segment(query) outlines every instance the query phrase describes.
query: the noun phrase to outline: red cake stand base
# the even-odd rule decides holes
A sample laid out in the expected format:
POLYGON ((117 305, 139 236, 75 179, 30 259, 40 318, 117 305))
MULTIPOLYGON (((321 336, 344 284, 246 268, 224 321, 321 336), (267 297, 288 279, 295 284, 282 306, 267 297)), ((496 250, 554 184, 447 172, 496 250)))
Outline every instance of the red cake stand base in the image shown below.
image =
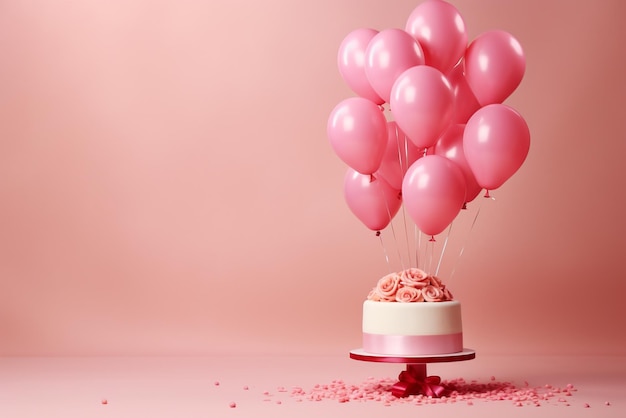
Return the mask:
POLYGON ((391 390, 394 396, 403 397, 415 394, 422 394, 428 396, 438 397, 444 394, 445 389, 439 384, 441 380, 438 376, 427 376, 427 363, 439 363, 463 361, 470 360, 475 358, 475 351, 471 349, 465 348, 460 352, 447 354, 429 355, 403 356, 394 356, 370 353, 367 352, 362 349, 355 349, 350 352, 350 358, 362 361, 386 363, 401 363, 406 364, 406 370, 400 373, 398 382, 392 386, 391 390))

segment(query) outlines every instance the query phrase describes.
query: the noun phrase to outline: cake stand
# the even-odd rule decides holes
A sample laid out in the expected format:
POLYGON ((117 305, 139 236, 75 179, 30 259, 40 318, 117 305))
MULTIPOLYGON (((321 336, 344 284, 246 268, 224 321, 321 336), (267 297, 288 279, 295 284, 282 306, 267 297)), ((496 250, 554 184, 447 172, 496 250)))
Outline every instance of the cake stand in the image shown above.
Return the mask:
POLYGON ((432 363, 439 363, 463 361, 470 360, 475 358, 475 351, 466 347, 460 352, 447 354, 425 355, 416 355, 412 356, 404 355, 389 355, 369 353, 360 348, 350 351, 350 358, 362 361, 386 363, 401 363, 406 364, 406 369, 400 373, 398 382, 392 386, 391 391, 394 396, 399 397, 403 397, 415 394, 422 394, 427 396, 438 397, 442 395, 445 389, 439 384, 441 380, 439 376, 427 376, 427 364, 432 363))

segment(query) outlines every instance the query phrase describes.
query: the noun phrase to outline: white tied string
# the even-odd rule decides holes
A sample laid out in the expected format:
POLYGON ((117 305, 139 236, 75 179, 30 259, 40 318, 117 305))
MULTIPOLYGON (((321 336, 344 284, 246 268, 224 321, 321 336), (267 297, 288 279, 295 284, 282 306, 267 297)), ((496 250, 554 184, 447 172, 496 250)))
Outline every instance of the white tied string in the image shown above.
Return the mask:
POLYGON ((441 253, 439 259, 436 270, 434 275, 438 277, 438 275, 440 268, 444 255, 450 235, 452 228, 452 223, 451 223, 448 229, 441 253))
POLYGON ((454 263, 453 268, 450 275, 450 280, 454 276, 458 263, 462 256, 466 247, 467 241, 473 230, 481 210, 482 202, 482 198, 478 206, 477 211, 475 215, 469 230, 466 235, 464 240, 460 251, 454 263))
MULTIPOLYGON (((384 194, 384 191, 381 187, 381 193, 384 201, 388 216, 389 220, 389 225, 391 229, 394 242, 395 242, 399 260, 403 271, 405 269, 404 264, 398 244, 398 240, 396 234, 395 229, 392 222, 392 217, 390 209, 384 194)), ((388 255, 383 244, 383 250, 391 271, 393 270, 390 264, 388 255)), ((377 231, 377 234, 380 238, 381 234, 380 231, 377 231)), ((382 236, 381 239, 381 245, 382 243, 382 236)))

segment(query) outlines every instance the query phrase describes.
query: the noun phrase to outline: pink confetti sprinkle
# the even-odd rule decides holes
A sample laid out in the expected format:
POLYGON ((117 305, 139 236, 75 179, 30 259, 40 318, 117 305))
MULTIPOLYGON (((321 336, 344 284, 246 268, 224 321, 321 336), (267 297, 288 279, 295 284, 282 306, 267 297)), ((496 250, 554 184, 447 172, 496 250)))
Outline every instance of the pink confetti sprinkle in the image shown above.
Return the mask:
POLYGON ((243 385, 243 390, 249 390, 249 386, 245 385, 244 387, 243 385))
POLYGON ((215 386, 219 386, 220 384, 220 382, 219 381, 215 381, 214 384, 215 386))
POLYGON ((235 402, 231 402, 229 405, 230 408, 236 408, 236 406, 237 406, 235 402))
POLYGON ((277 406, 278 405, 282 404, 282 401, 278 400, 276 402, 277 406))
POLYGON ((264 390, 263 395, 269 396, 270 395, 269 391, 265 391, 264 390))
POLYGON ((106 399, 102 399, 101 402, 101 404, 106 405, 108 404, 108 400, 106 399))
POLYGON ((492 375, 490 378, 491 381, 495 381, 496 379, 496 377, 492 375))
POLYGON ((606 401, 605 404, 606 406, 610 406, 612 404, 608 401, 606 401))
POLYGON ((590 405, 588 403, 584 403, 583 406, 585 408, 590 408, 590 405))
POLYGON ((530 405, 540 406, 544 403, 550 403, 554 405, 569 405, 564 398, 556 398, 555 393, 561 393, 566 396, 572 396, 573 388, 561 388, 548 384, 538 387, 530 387, 525 380, 523 386, 518 386, 510 382, 500 382, 490 379, 487 383, 476 380, 467 381, 462 378, 442 381, 445 391, 441 398, 433 398, 422 395, 411 395, 405 398, 396 398, 391 393, 391 388, 398 380, 391 378, 376 379, 369 376, 365 381, 359 384, 349 384, 341 380, 337 379, 328 384, 317 384, 310 390, 306 391, 300 387, 293 387, 290 396, 298 401, 307 400, 312 401, 333 400, 340 403, 355 402, 380 402, 386 405, 408 403, 418 406, 429 404, 437 404, 463 402, 471 406, 477 401, 487 402, 492 401, 509 401, 518 406, 530 405))

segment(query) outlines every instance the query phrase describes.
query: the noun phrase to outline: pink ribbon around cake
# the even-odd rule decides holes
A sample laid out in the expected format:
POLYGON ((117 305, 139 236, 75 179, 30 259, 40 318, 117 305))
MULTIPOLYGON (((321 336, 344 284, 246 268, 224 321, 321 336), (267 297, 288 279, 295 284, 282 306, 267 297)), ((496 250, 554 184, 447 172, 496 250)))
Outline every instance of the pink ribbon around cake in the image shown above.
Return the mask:
POLYGON ((442 379, 438 376, 431 376, 421 379, 409 369, 400 373, 398 382, 393 385, 391 389, 392 394, 397 397, 405 397, 412 395, 423 394, 421 395, 437 398, 441 396, 445 392, 445 388, 440 385, 442 379))
POLYGON ((459 352, 463 350, 463 344, 462 333, 439 335, 406 336, 400 335, 388 335, 363 333, 363 349, 368 352, 377 354, 400 355, 416 355, 445 354, 459 352))

